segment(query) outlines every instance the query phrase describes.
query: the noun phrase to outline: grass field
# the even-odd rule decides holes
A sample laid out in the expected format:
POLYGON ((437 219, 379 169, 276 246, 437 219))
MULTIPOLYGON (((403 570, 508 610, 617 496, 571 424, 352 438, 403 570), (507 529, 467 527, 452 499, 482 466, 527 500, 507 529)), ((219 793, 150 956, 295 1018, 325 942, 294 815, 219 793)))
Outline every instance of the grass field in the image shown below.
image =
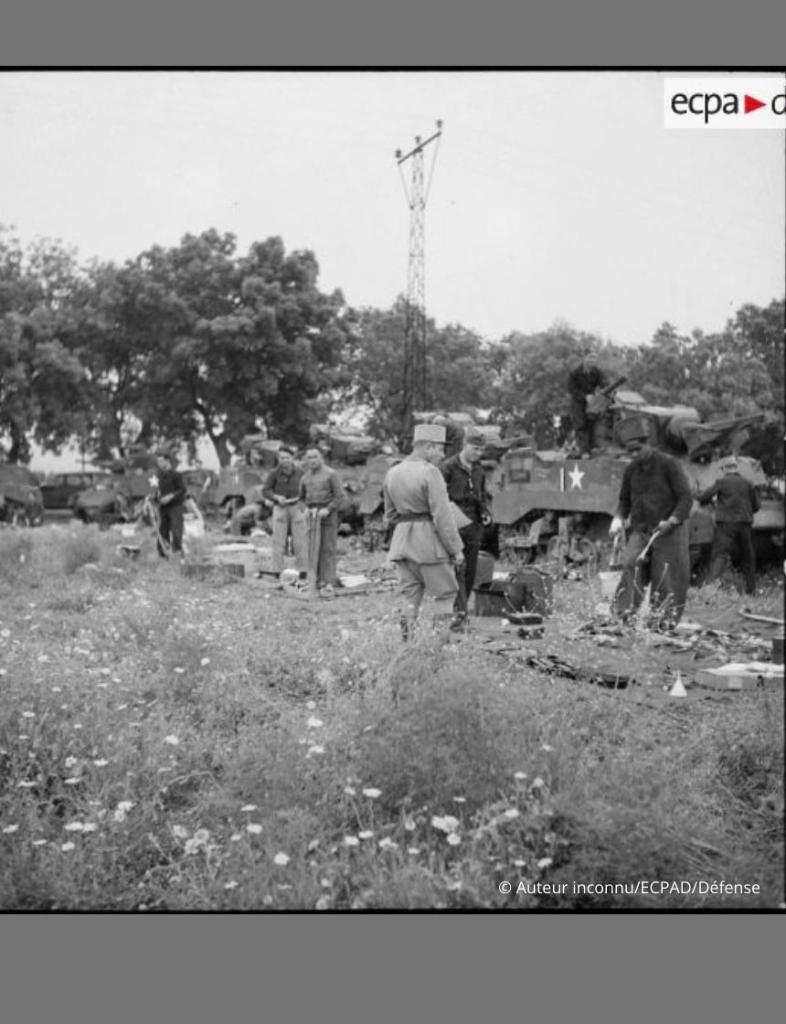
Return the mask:
MULTIPOLYGON (((641 629, 617 637, 576 633, 591 618, 599 597, 597 581, 556 583, 554 611, 543 639, 524 643, 493 619, 477 620, 469 635, 449 641, 428 627, 408 646, 398 636, 395 591, 383 583, 366 594, 311 602, 280 594, 262 580, 185 579, 177 563, 158 561, 149 536, 133 561, 117 551, 118 535, 91 527, 53 526, 0 533, 0 904, 5 910, 582 909, 776 908, 783 905, 783 684, 732 694, 690 687, 696 650, 679 650, 641 629), (527 653, 554 654, 580 667, 634 675, 637 684, 615 691, 543 672, 526 664, 527 653), (667 695, 678 669, 688 685, 687 699, 667 695)), ((734 591, 715 587, 692 593, 686 617, 731 633, 740 599, 734 591)), ((783 617, 782 581, 775 578, 746 603, 755 613, 783 617)), ((369 569, 372 557, 350 550, 344 561, 349 571, 369 569)))

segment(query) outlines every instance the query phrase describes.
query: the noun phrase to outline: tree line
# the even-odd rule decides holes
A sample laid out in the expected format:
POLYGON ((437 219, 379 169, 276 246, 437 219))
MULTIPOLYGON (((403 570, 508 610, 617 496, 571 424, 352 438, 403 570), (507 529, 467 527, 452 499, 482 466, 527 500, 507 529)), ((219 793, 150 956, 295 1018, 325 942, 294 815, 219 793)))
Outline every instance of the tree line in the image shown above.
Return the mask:
MULTIPOLYGON (((200 437, 210 438, 222 466, 228 463, 244 435, 265 428, 270 436, 305 443, 310 425, 359 407, 367 412, 370 432, 404 445, 406 430, 402 390, 406 301, 400 297, 389 310, 348 307, 340 290, 325 294, 318 288, 319 266, 313 251, 286 251, 281 237, 253 243, 246 254, 238 253, 235 236, 211 229, 168 248, 154 246, 122 265, 94 260, 83 265, 60 241, 42 240, 24 248, 9 230, 0 229, 0 434, 8 461, 29 462, 32 441, 55 454, 76 437, 87 458, 102 460, 124 454, 132 444, 183 443, 193 452, 200 437)), ((706 420, 766 411, 769 423, 757 441, 769 472, 782 474, 784 418, 784 302, 774 299, 768 306, 742 305, 719 333, 682 335, 665 322, 645 346, 619 346, 560 322, 541 332, 486 339, 458 324, 427 323, 427 381, 432 406, 448 410, 493 409, 495 416, 533 434, 539 447, 550 447, 559 442, 559 417, 568 415, 567 373, 589 343, 600 348, 600 364, 610 379, 622 376, 651 403, 694 405, 706 420)))

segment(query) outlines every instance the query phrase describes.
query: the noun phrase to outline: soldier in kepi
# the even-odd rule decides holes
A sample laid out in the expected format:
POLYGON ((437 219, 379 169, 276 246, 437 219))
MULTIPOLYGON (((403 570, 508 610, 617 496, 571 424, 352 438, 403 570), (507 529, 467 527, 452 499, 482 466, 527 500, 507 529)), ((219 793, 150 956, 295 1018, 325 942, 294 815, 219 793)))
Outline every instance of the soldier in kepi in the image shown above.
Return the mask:
POLYGON ((569 373, 568 384, 570 399, 570 416, 580 456, 589 454, 593 446, 593 436, 597 416, 588 407, 588 400, 600 389, 606 387, 607 382, 605 374, 597 366, 597 349, 589 345, 583 352, 580 363, 569 373))
POLYGON ((343 502, 343 492, 339 474, 324 464, 322 453, 315 446, 306 450, 304 457, 305 470, 300 482, 299 495, 306 505, 306 518, 309 565, 308 569, 318 590, 328 594, 339 584, 336 565, 338 524, 338 514, 343 502))
POLYGON ((394 527, 388 556, 397 566, 402 604, 401 619, 402 635, 405 640, 410 638, 425 594, 432 595, 438 608, 444 608, 447 615, 458 590, 456 572, 463 563, 463 545, 456 526, 444 479, 436 465, 444 456, 446 433, 444 425, 418 424, 414 429, 412 453, 388 471, 383 482, 385 521, 394 527))
POLYGON ((740 475, 737 459, 729 456, 721 465, 725 475, 698 496, 698 501, 702 506, 715 500, 715 529, 712 551, 712 557, 707 583, 716 580, 724 573, 730 559, 736 559, 743 576, 746 594, 754 594, 756 565, 753 541, 752 524, 754 516, 760 507, 759 499, 753 486, 740 475))
POLYGON ((626 519, 629 525, 622 563, 622 575, 612 603, 612 611, 626 621, 637 612, 649 585, 652 619, 664 628, 674 628, 681 618, 686 600, 690 569, 687 520, 693 504, 689 482, 678 460, 651 447, 646 421, 636 415, 623 420, 618 428, 620 439, 634 460, 624 470, 618 508, 609 530, 611 537, 622 531, 626 519))

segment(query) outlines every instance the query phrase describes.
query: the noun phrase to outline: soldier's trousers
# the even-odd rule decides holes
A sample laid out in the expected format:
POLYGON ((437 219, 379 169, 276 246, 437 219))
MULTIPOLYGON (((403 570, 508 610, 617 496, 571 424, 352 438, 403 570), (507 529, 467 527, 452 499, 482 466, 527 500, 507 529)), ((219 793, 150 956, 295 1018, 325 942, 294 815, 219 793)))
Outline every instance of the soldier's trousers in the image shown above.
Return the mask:
POLYGON ((307 568, 306 533, 306 517, 304 508, 299 504, 283 506, 275 505, 272 515, 272 530, 273 552, 272 567, 274 572, 279 573, 283 570, 287 538, 291 533, 296 566, 299 572, 305 572, 307 568))
POLYGON ((629 533, 622 561, 622 575, 612 603, 613 612, 623 618, 629 618, 640 606, 648 586, 650 591, 651 614, 665 625, 673 627, 677 625, 683 613, 688 590, 690 567, 687 526, 683 524, 654 542, 645 560, 640 563, 636 560, 652 534, 641 530, 629 533))
POLYGON ((755 577, 756 565, 751 524, 743 522, 716 522, 713 544, 712 561, 709 574, 709 581, 714 581, 722 575, 730 560, 736 562, 744 578, 746 593, 751 594, 755 593, 755 577))
MULTIPOLYGON (((175 505, 160 505, 158 512, 160 537, 165 543, 170 545, 173 553, 181 553, 184 527, 184 511, 182 503, 175 505)), ((159 554, 163 557, 167 556, 160 540, 157 544, 159 554)))
POLYGON ((476 576, 482 529, 482 525, 473 523, 459 530, 463 546, 464 561, 462 566, 456 570, 459 589, 454 602, 454 611, 466 617, 468 601, 473 589, 476 576))

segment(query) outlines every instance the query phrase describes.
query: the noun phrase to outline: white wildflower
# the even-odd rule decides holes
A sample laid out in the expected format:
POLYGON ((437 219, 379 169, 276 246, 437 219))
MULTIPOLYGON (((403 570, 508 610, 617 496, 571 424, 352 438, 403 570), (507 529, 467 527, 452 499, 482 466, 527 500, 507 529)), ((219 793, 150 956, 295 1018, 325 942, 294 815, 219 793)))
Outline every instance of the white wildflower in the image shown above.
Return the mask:
POLYGON ((398 844, 394 841, 388 837, 384 837, 378 844, 379 848, 383 850, 394 850, 398 849, 398 844))
POLYGON ((455 817, 447 815, 443 816, 435 816, 430 820, 433 827, 445 833, 453 833, 460 827, 460 822, 455 817))
POLYGON ((103 767, 108 765, 109 761, 104 758, 94 759, 93 762, 94 766, 99 767, 103 767))
POLYGON ((80 821, 72 821, 64 826, 65 831, 74 832, 82 832, 84 829, 84 824, 80 821))
POLYGON ((371 830, 363 830, 358 833, 358 838, 362 840, 366 840, 374 837, 374 832, 371 830))
POLYGON ((544 870, 548 868, 552 865, 553 861, 551 857, 545 857, 538 860, 537 864, 538 870, 544 870))
POLYGON ((362 790, 363 795, 368 798, 373 800, 379 798, 381 795, 381 790, 373 787, 369 787, 362 790))
POLYGON ((242 813, 248 812, 252 812, 257 810, 257 805, 253 804, 247 804, 240 808, 242 813))
POLYGON ((68 852, 75 849, 75 844, 69 841, 62 844, 60 849, 64 852, 68 852))
POLYGON ((179 745, 180 741, 178 737, 173 734, 165 736, 164 741, 165 743, 170 745, 175 746, 179 745))
POLYGON ((460 837, 457 833, 453 832, 447 835, 447 841, 449 845, 454 846, 459 845, 461 841, 460 837))
POLYGON ((360 844, 357 836, 347 835, 343 839, 344 845, 348 847, 356 847, 360 844))
POLYGON ((324 754, 325 750, 325 746, 316 744, 308 747, 307 752, 308 755, 316 754, 319 755, 324 754))
POLYGON ((256 835, 261 834, 262 830, 262 825, 257 823, 248 823, 246 826, 246 831, 251 834, 256 835))
POLYGON ((239 883, 235 880, 230 880, 224 884, 224 890, 232 890, 238 887, 239 883))
POLYGON ((324 724, 322 720, 315 716, 309 716, 306 723, 307 727, 313 729, 317 729, 323 727, 324 724))
POLYGON ((503 813, 503 817, 508 820, 514 820, 519 817, 519 813, 518 809, 514 808, 509 808, 503 813))
POLYGON ((273 859, 275 864, 279 866, 285 866, 290 862, 290 857, 286 853, 280 852, 275 855, 273 859))
POLYGON ((12 834, 18 831, 20 825, 16 824, 12 824, 5 826, 2 830, 3 834, 12 834))

